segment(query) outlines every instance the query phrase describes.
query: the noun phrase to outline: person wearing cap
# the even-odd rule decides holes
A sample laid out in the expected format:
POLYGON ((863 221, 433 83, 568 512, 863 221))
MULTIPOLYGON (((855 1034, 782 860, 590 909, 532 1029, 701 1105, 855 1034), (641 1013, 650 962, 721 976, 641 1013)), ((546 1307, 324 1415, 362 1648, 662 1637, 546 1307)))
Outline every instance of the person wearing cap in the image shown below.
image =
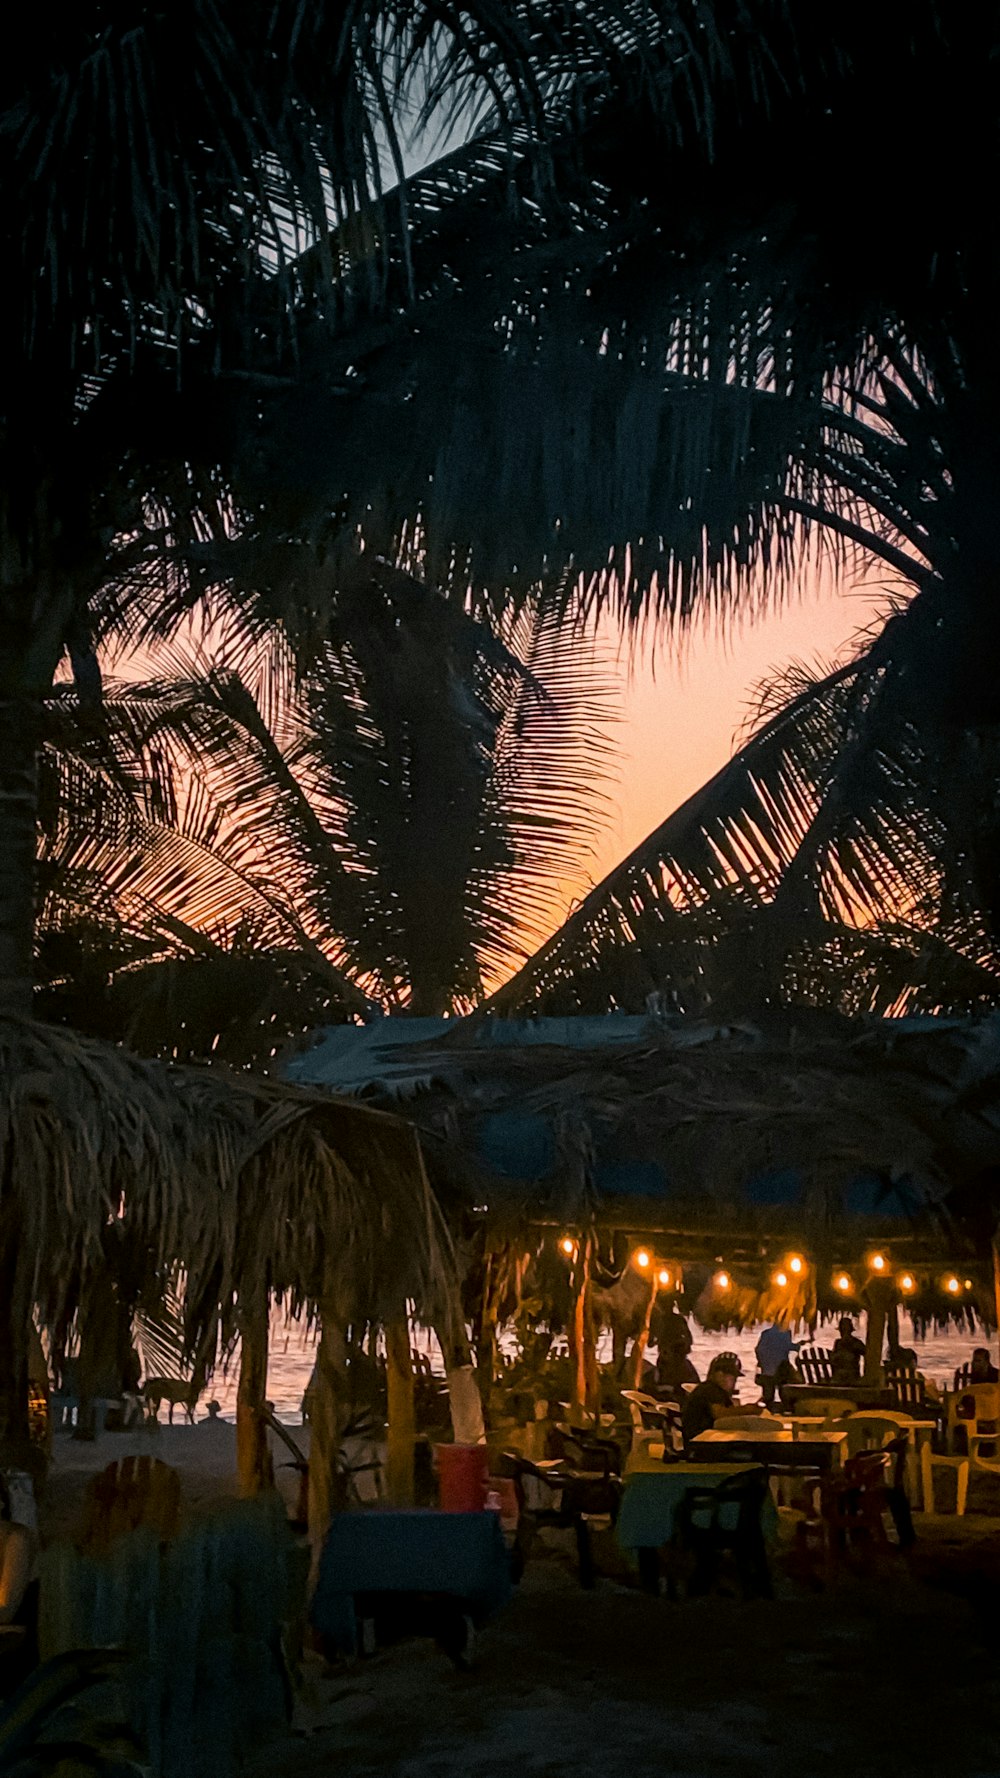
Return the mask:
POLYGON ((683 1404, 681 1422, 685 1449, 689 1450, 693 1440, 729 1416, 759 1413, 761 1409, 736 1404, 733 1400, 738 1379, 742 1372, 742 1364, 737 1354, 723 1353, 716 1356, 711 1363, 706 1380, 691 1391, 683 1404))

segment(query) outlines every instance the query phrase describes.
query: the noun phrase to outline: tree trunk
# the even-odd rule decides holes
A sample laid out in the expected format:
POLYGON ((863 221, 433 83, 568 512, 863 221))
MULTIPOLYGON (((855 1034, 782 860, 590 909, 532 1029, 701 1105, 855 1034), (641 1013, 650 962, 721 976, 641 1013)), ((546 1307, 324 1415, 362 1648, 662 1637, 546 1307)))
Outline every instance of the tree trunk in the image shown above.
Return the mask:
POLYGON ((262 1414, 266 1400, 269 1323, 269 1298, 266 1290, 258 1297, 240 1304, 239 1316, 241 1353, 236 1410, 237 1467, 240 1496, 246 1498, 256 1496, 274 1487, 274 1471, 262 1414))
POLYGON ((485 1443, 485 1425, 476 1372, 473 1366, 471 1350, 460 1305, 456 1304, 449 1326, 434 1326, 444 1359, 454 1442, 464 1444, 485 1443))
POLYGON ((32 700, 0 697, 0 1015, 31 1016, 34 970, 35 870, 37 812, 37 747, 40 718, 39 706, 32 700))
POLYGON ((401 1314, 386 1325, 388 1409, 387 1486, 388 1500, 396 1507, 411 1507, 414 1501, 415 1393, 411 1357, 409 1320, 404 1306, 401 1314))

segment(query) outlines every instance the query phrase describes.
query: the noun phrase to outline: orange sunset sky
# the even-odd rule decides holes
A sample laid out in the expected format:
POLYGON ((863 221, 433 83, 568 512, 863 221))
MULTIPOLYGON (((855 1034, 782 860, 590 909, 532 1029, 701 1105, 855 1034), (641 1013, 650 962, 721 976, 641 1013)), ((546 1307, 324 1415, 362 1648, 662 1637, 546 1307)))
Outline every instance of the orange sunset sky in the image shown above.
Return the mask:
POLYGON ((658 824, 723 765, 733 750, 760 681, 791 660, 832 663, 886 606, 886 590, 877 569, 864 581, 860 568, 838 579, 814 573, 797 598, 789 596, 780 607, 758 617, 747 616, 726 638, 710 629, 693 630, 679 646, 646 643, 629 666, 627 645, 620 658, 623 698, 622 717, 613 738, 620 753, 617 782, 609 786, 610 813, 590 866, 590 880, 596 883, 658 824))

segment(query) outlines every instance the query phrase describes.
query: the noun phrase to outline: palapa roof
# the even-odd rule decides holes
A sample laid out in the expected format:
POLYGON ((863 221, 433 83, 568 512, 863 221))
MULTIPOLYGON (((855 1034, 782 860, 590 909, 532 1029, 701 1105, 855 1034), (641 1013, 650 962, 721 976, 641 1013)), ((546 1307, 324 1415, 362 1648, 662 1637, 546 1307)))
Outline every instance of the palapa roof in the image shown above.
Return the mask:
MULTIPOLYGON (((894 1255, 945 1262, 989 1256, 989 1175, 1000 1177, 1000 1020, 847 1020, 803 1010, 726 1028, 660 1018, 453 1022, 436 1041, 392 1048, 391 1091, 420 1123, 475 1159, 488 1218, 498 1226, 583 1225, 655 1236, 681 1259, 711 1261, 724 1241, 729 1257, 757 1260, 779 1245, 799 1244, 824 1260, 843 1262, 865 1242, 892 1239, 894 1255), (597 1041, 603 1024, 611 1041, 597 1041)), ((300 1078, 323 1068, 323 1046, 298 1061, 300 1078)), ((386 1080, 373 1054, 369 1078, 386 1080)))
POLYGON ((326 1290, 348 1291, 360 1315, 407 1294, 435 1302, 446 1296, 452 1273, 450 1242, 425 1174, 418 1136, 407 1121, 348 1100, 224 1069, 166 1066, 40 1023, 4 1019, 0 1021, 0 1225, 16 1243, 16 1294, 22 1310, 36 1306, 51 1325, 75 1307, 86 1278, 106 1266, 110 1244, 125 1275, 141 1279, 185 1271, 192 1339, 228 1322, 235 1295, 268 1286, 311 1314, 326 1290))

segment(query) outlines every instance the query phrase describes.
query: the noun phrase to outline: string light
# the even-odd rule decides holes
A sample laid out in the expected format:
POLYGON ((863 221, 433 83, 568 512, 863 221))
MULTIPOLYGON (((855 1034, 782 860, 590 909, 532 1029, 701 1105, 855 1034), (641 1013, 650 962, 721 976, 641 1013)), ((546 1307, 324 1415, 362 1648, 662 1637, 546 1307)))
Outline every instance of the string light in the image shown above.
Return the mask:
POLYGON ((561 1249, 564 1254, 571 1257, 575 1250, 575 1243, 572 1237, 567 1235, 562 1238, 559 1244, 561 1249))
POLYGON ((871 1257, 871 1269, 880 1273, 884 1271, 886 1267, 886 1259, 882 1254, 877 1253, 871 1257))
POLYGON ((949 1276, 945 1282, 945 1287, 947 1291, 953 1294, 957 1294, 961 1287, 958 1278, 954 1276, 949 1276))
POLYGON ((798 1255, 792 1255, 788 1261, 789 1270, 794 1274, 799 1274, 803 1271, 804 1265, 803 1259, 798 1255))
POLYGON ((661 1287, 666 1288, 670 1286, 671 1282, 671 1273, 666 1269, 662 1267, 658 1273, 658 1282, 661 1287))
POLYGON ((787 1275, 784 1271, 780 1271, 775 1274, 774 1281, 779 1288, 786 1287, 788 1280, 787 1275))
POLYGON ((966 1290, 971 1290, 973 1287, 973 1281, 970 1279, 966 1279, 964 1282, 964 1286, 966 1290))
POLYGON ((835 1279, 836 1288, 843 1293, 849 1293, 852 1287, 850 1278, 846 1273, 842 1273, 835 1279))
POLYGON ((724 1271, 720 1271, 716 1276, 714 1281, 718 1289, 723 1291, 728 1290, 730 1283, 730 1279, 728 1273, 724 1271))
POLYGON ((641 1269, 647 1269, 651 1263, 649 1251, 641 1247, 635 1254, 635 1264, 641 1269))
POLYGON ((904 1273, 899 1281, 901 1290, 905 1292, 911 1292, 915 1287, 915 1279, 908 1273, 904 1273))

